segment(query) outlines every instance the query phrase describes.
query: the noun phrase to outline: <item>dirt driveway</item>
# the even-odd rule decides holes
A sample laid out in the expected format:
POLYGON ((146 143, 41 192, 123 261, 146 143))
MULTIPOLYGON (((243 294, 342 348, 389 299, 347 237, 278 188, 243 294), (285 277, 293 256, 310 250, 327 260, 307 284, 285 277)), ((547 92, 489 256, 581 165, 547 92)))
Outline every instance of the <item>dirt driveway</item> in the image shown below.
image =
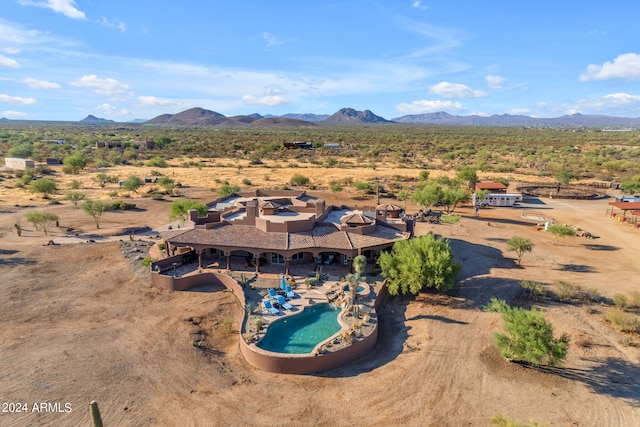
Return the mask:
POLYGON ((64 213, 62 226, 78 230, 78 236, 62 238, 62 228, 49 237, 29 229, 19 239, 12 230, 16 208, 3 208, 0 214, 0 361, 0 401, 27 403, 27 412, 0 412, 0 425, 89 425, 87 403, 97 399, 106 425, 131 426, 185 425, 418 426, 485 426, 498 413, 522 422, 530 420, 562 426, 640 426, 640 361, 638 349, 602 321, 603 305, 560 304, 549 300, 540 305, 559 333, 568 332, 572 341, 566 364, 553 373, 540 372, 504 362, 492 345, 492 334, 502 326, 499 317, 482 309, 492 295, 522 302, 518 281, 525 279, 544 282, 550 290, 558 279, 597 290, 605 297, 638 288, 639 231, 605 218, 606 202, 551 201, 514 208, 483 209, 476 219, 468 208, 460 210, 464 217, 454 226, 419 224, 420 234, 431 230, 449 239, 462 266, 458 288, 448 296, 425 293, 414 299, 391 298, 381 311, 381 341, 371 354, 345 367, 314 376, 290 376, 265 373, 250 367, 240 356, 237 334, 227 334, 221 322, 228 317, 237 322, 243 312, 229 292, 218 290, 174 293, 149 287, 144 274, 122 255, 121 244, 130 244, 128 235, 106 237, 129 226, 157 228, 167 221, 168 203, 139 199, 140 211, 108 215, 103 232, 97 234, 87 216, 67 206, 47 207, 64 213), (554 246, 552 236, 535 228, 535 221, 521 218, 524 211, 542 213, 560 223, 575 224, 600 238, 566 238, 554 246), (522 268, 514 265, 515 254, 506 252, 506 240, 515 234, 531 238, 537 247, 524 257, 522 268), (33 411, 33 403, 59 403, 62 412, 40 413, 33 411), (192 346, 193 337, 207 341, 207 351, 192 346), (43 246, 50 238, 60 245, 43 246), (68 402, 72 410, 63 412, 68 402))

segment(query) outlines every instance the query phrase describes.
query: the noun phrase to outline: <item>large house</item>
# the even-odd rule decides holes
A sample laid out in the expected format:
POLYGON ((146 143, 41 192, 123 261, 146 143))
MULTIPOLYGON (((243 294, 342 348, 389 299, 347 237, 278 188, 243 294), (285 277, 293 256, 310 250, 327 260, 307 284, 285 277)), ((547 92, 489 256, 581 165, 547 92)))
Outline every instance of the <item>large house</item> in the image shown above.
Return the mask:
POLYGON ((270 264, 282 265, 285 274, 289 274, 290 264, 328 265, 333 264, 349 265, 354 257, 362 253, 371 263, 383 249, 390 248, 395 241, 409 238, 413 235, 414 219, 404 215, 403 209, 393 204, 357 209, 347 207, 326 206, 325 200, 308 195, 303 191, 284 191, 257 190, 249 192, 236 193, 210 203, 207 217, 199 217, 196 211, 189 212, 194 228, 173 230, 163 233, 169 254, 189 248, 196 253, 200 267, 216 260, 219 266, 231 269, 231 258, 240 258, 259 271, 261 265, 270 264))

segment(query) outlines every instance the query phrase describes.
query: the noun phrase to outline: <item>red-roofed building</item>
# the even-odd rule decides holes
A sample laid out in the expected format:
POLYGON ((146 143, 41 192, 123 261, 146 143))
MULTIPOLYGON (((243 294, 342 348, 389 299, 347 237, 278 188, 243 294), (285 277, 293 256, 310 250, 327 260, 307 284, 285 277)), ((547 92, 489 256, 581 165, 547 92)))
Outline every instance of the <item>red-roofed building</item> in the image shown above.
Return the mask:
POLYGON ((507 190, 507 186, 500 182, 490 181, 486 181, 484 182, 480 182, 476 183, 476 191, 488 190, 492 193, 506 193, 507 190))

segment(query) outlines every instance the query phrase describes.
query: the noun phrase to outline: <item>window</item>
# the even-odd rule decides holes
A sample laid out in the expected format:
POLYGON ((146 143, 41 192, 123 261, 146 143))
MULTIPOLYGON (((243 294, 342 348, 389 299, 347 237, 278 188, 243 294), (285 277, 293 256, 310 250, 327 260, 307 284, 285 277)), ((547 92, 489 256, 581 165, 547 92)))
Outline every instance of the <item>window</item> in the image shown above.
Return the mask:
POLYGON ((281 254, 275 253, 271 253, 271 264, 284 264, 284 258, 281 254))
POLYGON ((293 260, 299 260, 303 259, 304 255, 304 253, 302 252, 294 254, 293 254, 291 258, 293 260))

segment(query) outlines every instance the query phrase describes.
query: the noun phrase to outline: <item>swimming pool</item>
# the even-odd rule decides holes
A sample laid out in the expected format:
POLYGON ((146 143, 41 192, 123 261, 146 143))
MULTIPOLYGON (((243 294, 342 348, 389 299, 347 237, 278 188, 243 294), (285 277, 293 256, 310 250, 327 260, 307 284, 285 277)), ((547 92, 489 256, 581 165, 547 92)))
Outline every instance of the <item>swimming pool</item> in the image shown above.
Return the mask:
MULTIPOLYGON (((362 285, 359 285, 357 289, 357 293, 363 292, 365 289, 366 288, 362 285)), ((344 292, 345 291, 349 291, 350 290, 349 285, 347 285, 343 287, 344 292)))
POLYGON ((305 308, 301 313, 276 320, 268 326, 265 336, 260 341, 257 346, 268 351, 291 354, 302 354, 312 352, 317 345, 338 332, 342 328, 337 318, 342 310, 330 304, 324 303, 305 308))

